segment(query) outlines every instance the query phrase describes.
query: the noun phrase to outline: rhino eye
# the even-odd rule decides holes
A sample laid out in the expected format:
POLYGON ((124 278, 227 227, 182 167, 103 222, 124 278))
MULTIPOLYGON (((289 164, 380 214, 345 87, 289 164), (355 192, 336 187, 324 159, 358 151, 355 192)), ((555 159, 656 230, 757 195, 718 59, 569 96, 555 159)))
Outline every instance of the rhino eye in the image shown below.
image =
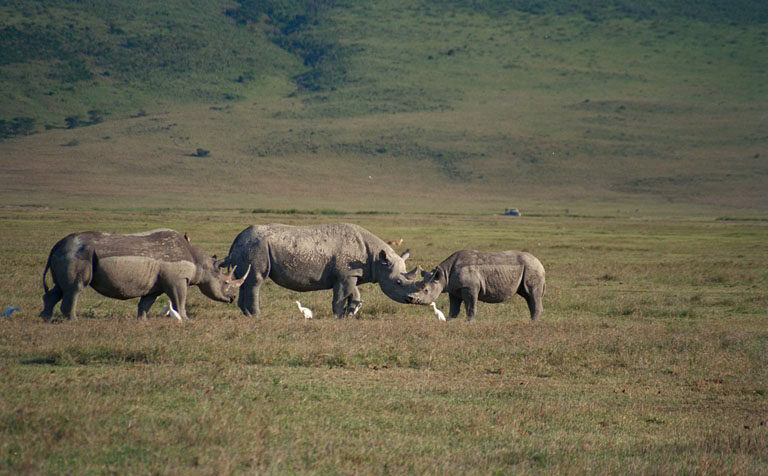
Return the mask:
POLYGON ((396 282, 398 285, 402 286, 402 281, 401 279, 397 279, 396 282))

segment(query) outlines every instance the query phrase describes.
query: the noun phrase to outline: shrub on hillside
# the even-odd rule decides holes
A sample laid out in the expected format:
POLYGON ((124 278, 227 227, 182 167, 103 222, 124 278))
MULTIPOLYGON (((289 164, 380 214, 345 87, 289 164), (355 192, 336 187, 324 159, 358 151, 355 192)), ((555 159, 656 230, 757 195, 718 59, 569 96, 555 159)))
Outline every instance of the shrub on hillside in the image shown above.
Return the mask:
POLYGON ((4 120, 0 120, 0 140, 9 137, 21 135, 28 135, 34 133, 35 120, 34 118, 26 117, 16 117, 8 121, 4 120))

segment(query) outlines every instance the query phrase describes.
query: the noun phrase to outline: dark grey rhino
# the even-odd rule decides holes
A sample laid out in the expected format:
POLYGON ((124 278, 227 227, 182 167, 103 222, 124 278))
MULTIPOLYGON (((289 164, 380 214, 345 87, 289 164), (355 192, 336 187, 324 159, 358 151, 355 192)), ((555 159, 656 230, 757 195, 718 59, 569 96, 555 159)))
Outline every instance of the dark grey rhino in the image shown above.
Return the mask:
POLYGON ((76 306, 79 293, 88 285, 104 296, 124 300, 141 296, 138 305, 138 317, 146 320, 147 312, 159 295, 166 293, 182 319, 187 319, 185 307, 188 286, 196 284, 205 296, 217 301, 232 302, 239 287, 246 278, 234 279, 234 271, 227 273, 221 271, 214 257, 207 255, 184 236, 170 229, 159 229, 142 233, 121 235, 98 232, 85 232, 71 234, 57 242, 50 252, 43 274, 43 285, 44 289, 42 317, 47 321, 51 318, 54 306, 62 300, 61 310, 66 318, 76 318, 76 306), (54 286, 49 291, 45 277, 50 268, 54 286))
POLYGON ((413 285, 406 301, 415 304, 429 305, 443 292, 449 293, 449 317, 454 318, 458 315, 463 300, 468 320, 472 320, 476 313, 477 301, 496 303, 503 302, 518 293, 526 299, 532 320, 538 319, 543 309, 542 302, 545 290, 545 274, 544 267, 538 259, 529 253, 516 251, 486 252, 471 250, 463 250, 455 252, 429 272, 422 272, 423 280, 413 285))
POLYGON ((400 256, 382 240, 363 228, 353 224, 342 223, 307 226, 294 226, 275 224, 251 226, 242 231, 234 240, 225 263, 243 269, 250 265, 252 270, 239 292, 238 305, 245 315, 259 316, 259 289, 267 276, 280 286, 299 292, 333 289, 332 312, 340 318, 353 312, 360 305, 360 295, 357 285, 365 283, 378 283, 383 292, 392 299, 399 302, 405 302, 407 285, 414 283, 415 271, 410 274, 406 273, 405 262, 409 254, 408 250, 400 256))

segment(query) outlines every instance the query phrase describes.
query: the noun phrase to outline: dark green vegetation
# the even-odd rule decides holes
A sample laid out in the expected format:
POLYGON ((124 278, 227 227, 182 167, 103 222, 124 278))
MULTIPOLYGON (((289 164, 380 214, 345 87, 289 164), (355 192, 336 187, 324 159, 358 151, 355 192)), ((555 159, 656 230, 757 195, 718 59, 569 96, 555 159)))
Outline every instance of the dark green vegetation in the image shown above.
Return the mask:
MULTIPOLYGON (((765 327, 768 225, 760 221, 683 221, 554 217, 532 218, 402 215, 389 216, 256 215, 227 212, 92 212, 4 210, 0 217, 4 238, 0 244, 2 304, 13 303, 23 310, 0 324, 0 473, 107 473, 223 474, 292 472, 402 474, 447 473, 676 473, 761 474, 768 463, 768 331, 765 327), (214 303, 192 289, 188 306, 192 320, 182 325, 158 315, 162 299, 148 323, 134 320, 136 301, 107 300, 90 291, 83 294, 79 321, 45 324, 39 319, 42 268, 48 249, 65 230, 93 228, 124 232, 163 226, 189 231, 193 240, 209 252, 224 252, 233 236, 247 224, 281 221, 293 224, 351 220, 386 238, 403 237, 416 265, 431 266, 459 247, 472 245, 482 249, 529 249, 548 267, 544 316, 534 325, 521 298, 497 305, 481 304, 475 323, 459 319, 440 324, 429 308, 393 303, 372 284, 361 288, 365 303, 359 320, 338 321, 331 315, 329 292, 297 294, 268 283, 262 290, 262 319, 242 318, 235 306, 214 303), (296 299, 315 310, 316 320, 304 321, 292 301, 296 299)), ((447 296, 440 296, 438 306, 447 311, 447 296)))
POLYGON ((295 61, 270 42, 244 28, 239 28, 221 12, 220 2, 123 2, 24 1, 1 1, 0 14, 3 20, 0 35, 0 76, 5 87, 0 108, 1 117, 19 112, 51 127, 63 126, 63 118, 83 116, 90 110, 123 117, 156 103, 159 98, 166 98, 170 102, 215 101, 240 99, 253 85, 268 82, 271 76, 283 76, 295 61))

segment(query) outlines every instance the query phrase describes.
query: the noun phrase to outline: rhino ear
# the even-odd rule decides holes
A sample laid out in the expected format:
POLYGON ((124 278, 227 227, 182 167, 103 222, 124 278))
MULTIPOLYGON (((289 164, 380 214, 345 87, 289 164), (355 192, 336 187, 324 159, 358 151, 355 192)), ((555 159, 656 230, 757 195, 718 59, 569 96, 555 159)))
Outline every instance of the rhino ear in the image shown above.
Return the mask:
POLYGON ((430 276, 434 272, 430 271, 426 271, 422 269, 421 268, 420 273, 422 278, 426 278, 430 276))
POLYGON ((408 259, 410 255, 410 251, 408 248, 401 256, 401 257, 404 261, 408 259))
POLYGON ((379 254, 379 259, 383 264, 388 265, 389 263, 386 252, 383 250, 381 250, 379 254))

